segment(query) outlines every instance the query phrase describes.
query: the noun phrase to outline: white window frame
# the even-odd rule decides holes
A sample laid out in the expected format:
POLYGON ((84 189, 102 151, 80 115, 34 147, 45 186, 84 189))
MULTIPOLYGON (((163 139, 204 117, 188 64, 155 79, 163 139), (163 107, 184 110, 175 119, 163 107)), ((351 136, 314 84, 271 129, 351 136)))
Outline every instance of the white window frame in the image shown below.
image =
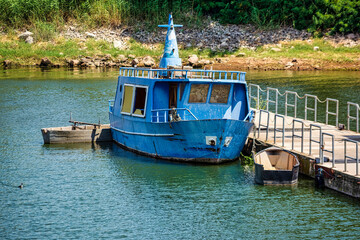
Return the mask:
POLYGON ((128 84, 124 84, 123 90, 122 93, 122 102, 121 106, 123 106, 124 102, 125 86, 128 86, 133 87, 133 91, 131 103, 131 109, 130 113, 121 111, 121 114, 132 116, 145 118, 146 116, 147 101, 148 97, 148 90, 149 86, 143 85, 128 84), (144 109, 144 113, 143 115, 139 114, 136 114, 132 113, 134 105, 136 90, 137 86, 139 88, 144 88, 146 89, 145 104, 144 109))

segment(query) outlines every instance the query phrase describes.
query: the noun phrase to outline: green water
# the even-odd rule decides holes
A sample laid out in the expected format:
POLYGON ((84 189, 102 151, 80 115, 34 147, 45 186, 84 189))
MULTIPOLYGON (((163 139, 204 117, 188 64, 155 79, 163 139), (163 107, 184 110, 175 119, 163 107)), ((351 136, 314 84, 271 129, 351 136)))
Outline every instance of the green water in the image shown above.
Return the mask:
MULTIPOLYGON (((199 166, 155 160, 124 151, 114 144, 81 144, 43 145, 40 128, 66 125, 71 111, 75 120, 107 123, 108 100, 113 98, 115 92, 117 71, 68 71, 61 69, 46 71, 22 69, 0 71, 0 239, 223 239, 360 239, 360 201, 329 190, 314 189, 312 179, 301 177, 298 186, 280 186, 267 187, 255 185, 253 166, 242 166, 239 162, 218 166, 199 166), (16 187, 22 182, 25 186, 22 190, 16 187)), ((330 95, 342 101, 352 98, 359 102, 360 74, 352 72, 301 72, 297 73, 277 72, 248 72, 247 77, 249 82, 263 86, 269 86, 317 95, 322 99, 330 95)))

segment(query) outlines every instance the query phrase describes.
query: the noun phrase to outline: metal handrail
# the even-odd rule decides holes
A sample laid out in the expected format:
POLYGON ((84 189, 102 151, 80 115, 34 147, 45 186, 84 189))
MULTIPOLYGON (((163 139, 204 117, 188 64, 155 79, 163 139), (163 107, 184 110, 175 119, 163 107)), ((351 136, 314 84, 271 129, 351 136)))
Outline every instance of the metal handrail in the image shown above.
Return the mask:
POLYGON ((252 110, 250 110, 248 114, 246 116, 243 121, 245 121, 249 118, 250 121, 252 119, 250 119, 252 115, 253 117, 254 111, 252 110))
POLYGON ((274 119, 274 144, 276 144, 276 132, 281 132, 282 134, 282 146, 284 146, 284 142, 285 130, 285 117, 283 115, 275 114, 274 119), (282 129, 280 130, 277 129, 277 118, 282 118, 282 129))
POLYGON ((232 71, 210 70, 198 70, 194 69, 190 70, 186 69, 158 69, 127 67, 121 67, 119 71, 120 76, 132 77, 136 76, 136 77, 159 78, 164 75, 164 71, 166 76, 170 75, 170 79, 173 79, 179 76, 185 77, 186 78, 191 77, 189 78, 200 79, 225 80, 231 80, 245 82, 245 72, 237 71, 232 71), (219 76, 217 79, 214 78, 215 74, 219 76))
POLYGON ((278 112, 278 91, 279 93, 278 89, 269 87, 267 87, 267 99, 266 97, 267 102, 267 106, 266 110, 269 111, 269 103, 274 103, 275 105, 275 114, 279 113, 278 112), (270 91, 275 91, 276 95, 275 93, 275 100, 270 100, 270 91))
POLYGON ((288 116, 288 107, 293 107, 294 109, 294 116, 292 117, 296 118, 297 110, 297 93, 292 91, 285 91, 285 116, 288 116), (288 103, 288 95, 290 95, 290 94, 294 96, 294 104, 292 104, 288 103))
MULTIPOLYGON (((155 109, 150 111, 153 113, 155 113, 156 111, 157 116, 156 114, 157 121, 155 122, 159 122, 161 115, 160 117, 159 112, 164 112, 164 122, 166 122, 167 117, 167 113, 170 111, 174 110, 179 111, 187 111, 195 120, 199 120, 198 119, 188 108, 174 108, 176 109, 172 108, 174 109, 155 109)), ((185 119, 185 114, 184 117, 185 119)), ((152 117, 154 117, 153 115, 152 117)))
POLYGON ((268 139, 269 124, 270 116, 270 112, 265 110, 260 110, 259 117, 258 133, 258 139, 260 136, 260 131, 261 127, 266 127, 266 142, 268 139), (266 125, 262 125, 261 123, 261 119, 262 113, 267 113, 267 123, 266 125))
POLYGON ((308 110, 310 110, 314 112, 314 122, 318 121, 317 120, 317 96, 308 94, 305 94, 305 120, 308 120, 307 117, 308 110), (314 108, 312 108, 308 107, 308 98, 313 98, 314 100, 314 108))
POLYGON ((332 163, 332 168, 336 167, 335 166, 335 162, 334 153, 335 155, 334 148, 334 136, 333 134, 325 133, 323 132, 321 136, 322 140, 321 138, 322 145, 321 148, 320 148, 322 152, 321 154, 322 158, 320 160, 322 165, 324 162, 324 156, 323 152, 327 152, 332 154, 332 159, 331 157, 332 163), (329 150, 325 149, 325 140, 324 136, 328 136, 332 138, 332 142, 331 140, 332 145, 331 150, 329 150))
POLYGON ((336 117, 336 125, 334 126, 338 127, 338 122, 339 106, 339 100, 330 98, 326 98, 326 124, 328 124, 328 119, 329 115, 332 115, 336 117), (336 105, 336 112, 330 112, 329 109, 329 102, 334 102, 336 105))
POLYGON ((356 160, 356 175, 359 175, 359 161, 358 148, 358 144, 359 142, 349 139, 344 139, 344 172, 347 172, 347 158, 354 160, 356 160), (351 157, 347 155, 347 142, 350 142, 355 144, 356 148, 356 158, 351 157))
POLYGON ((319 145, 319 154, 320 159, 322 158, 321 154, 322 138, 321 139, 322 134, 322 130, 321 126, 313 124, 310 124, 310 131, 309 148, 309 155, 311 155, 311 148, 312 142, 318 143, 319 145), (319 137, 319 141, 312 139, 312 131, 315 126, 316 129, 317 127, 320 132, 319 137))
POLYGON ((248 84, 249 90, 248 94, 249 96, 250 106, 251 104, 251 100, 254 99, 256 104, 255 107, 258 111, 260 107, 260 86, 258 85, 252 84, 248 84), (256 87, 257 91, 257 95, 256 96, 252 96, 252 87, 256 87))
POLYGON ((303 152, 304 140, 304 122, 302 121, 297 119, 293 119, 292 136, 292 150, 294 150, 294 138, 296 137, 301 139, 301 151, 303 154, 304 150, 303 152), (295 134, 295 122, 301 123, 301 136, 295 134))
POLYGON ((356 120, 356 132, 359 132, 359 114, 360 108, 358 104, 350 102, 347 102, 347 120, 348 130, 352 130, 350 128, 350 120, 356 120), (356 117, 350 115, 351 111, 351 106, 355 107, 356 109, 356 117))

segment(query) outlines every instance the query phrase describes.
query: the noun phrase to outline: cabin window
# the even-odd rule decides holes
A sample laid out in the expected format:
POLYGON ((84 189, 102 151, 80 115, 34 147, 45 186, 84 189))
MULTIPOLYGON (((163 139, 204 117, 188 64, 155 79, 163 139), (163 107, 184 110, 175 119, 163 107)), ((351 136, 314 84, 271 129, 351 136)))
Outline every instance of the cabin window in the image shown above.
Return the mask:
POLYGON ((189 99, 189 103, 205 103, 207 99, 208 90, 209 88, 209 84, 192 84, 191 87, 189 99))
POLYGON ((143 116, 145 115, 146 99, 147 92, 147 88, 143 87, 140 87, 136 86, 135 89, 134 105, 132 114, 139 116, 143 116))
POLYGON ((226 84, 215 84, 212 86, 212 90, 210 99, 210 103, 225 103, 225 105, 228 101, 228 98, 230 90, 230 85, 226 84))
POLYGON ((147 95, 147 87, 141 86, 128 85, 124 85, 123 97, 122 108, 121 113, 134 116, 143 117, 145 116, 145 112, 147 95))
POLYGON ((126 113, 130 114, 131 112, 133 96, 133 92, 134 87, 133 86, 129 86, 125 85, 124 88, 123 98, 122 111, 120 112, 125 113, 126 113))

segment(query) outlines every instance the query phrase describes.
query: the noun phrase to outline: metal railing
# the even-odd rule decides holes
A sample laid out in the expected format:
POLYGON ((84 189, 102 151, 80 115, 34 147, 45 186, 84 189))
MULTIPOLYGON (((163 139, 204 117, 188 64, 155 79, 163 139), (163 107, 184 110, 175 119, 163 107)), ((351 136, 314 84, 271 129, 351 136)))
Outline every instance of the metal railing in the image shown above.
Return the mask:
POLYGON ((297 93, 292 91, 285 91, 285 116, 288 116, 288 107, 292 107, 294 110, 294 116, 292 117, 296 118, 297 112, 297 93), (294 104, 290 104, 288 101, 289 99, 289 95, 293 95, 294 99, 294 104))
MULTIPOLYGON (((285 116, 297 118, 299 114, 303 113, 304 119, 309 121, 318 122, 319 104, 320 102, 326 105, 322 105, 320 110, 325 112, 325 123, 329 125, 332 122, 334 126, 338 127, 339 125, 340 104, 339 100, 331 98, 327 98, 322 102, 316 95, 306 94, 303 97, 299 96, 297 92, 291 91, 285 91, 283 94, 276 88, 267 87, 266 89, 261 89, 260 85, 252 84, 248 84, 249 90, 248 92, 251 106, 259 110, 263 106, 259 106, 263 98, 264 104, 268 112, 273 106, 275 114, 279 114, 279 110, 285 109, 283 112, 285 116), (304 102, 300 102, 303 105, 299 105, 299 100, 304 99, 304 102), (331 116, 335 121, 329 121, 331 116), (286 96, 283 99, 282 96, 286 96)), ((347 129, 351 130, 350 126, 352 121, 356 121, 356 132, 360 132, 360 124, 359 126, 360 118, 359 116, 360 108, 358 103, 347 102, 347 129), (356 110, 356 114, 354 113, 354 109, 356 110)))
POLYGON ((351 130, 350 125, 350 121, 352 120, 356 120, 356 132, 359 132, 359 113, 360 109, 359 104, 354 103, 350 102, 347 102, 347 120, 348 130, 351 130), (356 116, 351 116, 351 106, 354 107, 355 107, 356 112, 356 116))
POLYGON ((313 111, 314 115, 314 122, 318 121, 317 120, 317 96, 308 94, 305 94, 305 120, 308 120, 308 110, 313 111), (309 101, 307 100, 312 99, 314 100, 314 108, 309 107, 308 105, 309 101))
POLYGON ((251 100, 254 99, 256 104, 255 108, 258 110, 259 110, 260 106, 260 86, 258 85, 252 84, 248 84, 249 92, 249 99, 250 103, 249 103, 251 106, 251 100), (252 95, 252 91, 253 87, 257 87, 256 88, 257 95, 255 96, 252 95))
POLYGON ((292 150, 294 150, 294 138, 296 137, 301 139, 301 151, 302 153, 304 152, 303 148, 304 150, 304 122, 300 120, 296 119, 293 119, 292 132, 292 150), (295 123, 297 122, 301 124, 301 136, 295 134, 295 123))
MULTIPOLYGON (((308 129, 309 131, 309 150, 308 155, 313 156, 311 157, 317 156, 317 152, 313 153, 313 149, 312 144, 315 143, 319 145, 319 155, 320 163, 324 164, 325 153, 330 153, 329 159, 332 164, 332 168, 336 168, 335 155, 336 151, 335 146, 335 135, 323 131, 322 126, 314 124, 310 124, 308 129), (316 131, 319 131, 319 135, 313 133, 316 131)), ((260 138, 260 131, 266 131, 265 141, 268 141, 270 125, 270 121, 274 122, 273 137, 274 141, 273 142, 275 146, 277 142, 277 132, 281 132, 282 143, 281 147, 285 147, 285 128, 286 120, 284 115, 276 114, 271 114, 271 112, 264 110, 260 110, 257 134, 257 138, 260 138), (279 117, 283 125, 278 127, 278 122, 279 117), (265 121, 261 121, 265 118, 266 117, 265 121)), ((344 151, 344 172, 348 172, 348 159, 355 161, 356 171, 356 176, 359 176, 359 142, 349 139, 344 139, 344 149, 340 149, 344 151), (355 144, 355 151, 352 147, 349 151, 349 143, 355 144)), ((295 151, 295 138, 299 138, 301 141, 301 152, 304 153, 305 124, 302 120, 298 119, 292 119, 292 127, 291 136, 292 140, 291 149, 295 151), (296 129, 296 124, 300 124, 299 129, 296 129), (298 133, 300 130, 300 134, 298 133)), ((256 134, 253 135, 256 137, 256 134)))
POLYGON ((319 155, 320 159, 322 158, 321 154, 322 140, 322 130, 321 126, 313 124, 310 124, 310 130, 309 147, 309 155, 311 155, 312 151, 312 142, 320 144, 319 145, 319 155), (319 129, 319 140, 317 140, 313 139, 313 134, 312 136, 313 130, 313 128, 317 128, 318 131, 319 129))
POLYGON ((198 70, 176 69, 152 69, 146 68, 124 67, 120 67, 120 76, 127 77, 132 77, 151 78, 158 79, 163 78, 174 79, 178 78, 193 79, 198 79, 227 80, 231 80, 245 82, 245 72, 235 71, 230 71, 208 70, 198 70))
POLYGON ((266 142, 268 139, 269 125, 270 115, 269 111, 264 110, 260 110, 259 117, 258 133, 258 138, 260 135, 260 133, 261 127, 265 127, 266 129, 266 142), (262 113, 266 113, 267 115, 267 119, 266 123, 267 121, 266 125, 261 124, 261 121, 262 113))
POLYGON ((344 139, 344 172, 347 172, 347 160, 348 158, 356 161, 356 175, 359 175, 359 164, 358 147, 358 142, 350 139, 344 139), (352 143, 354 143, 356 147, 356 151, 355 158, 347 155, 347 142, 352 143))
POLYGON ((248 114, 247 114, 243 120, 243 121, 247 121, 247 120, 251 122, 253 120, 255 113, 253 110, 250 110, 248 114))
MULTIPOLYGON (((332 164, 332 168, 336 168, 335 155, 336 151, 335 146, 335 135, 323 131, 322 126, 314 124, 310 124, 308 129, 309 131, 309 150, 308 155, 313 156, 317 156, 317 152, 314 153, 312 144, 315 143, 319 145, 319 155, 320 163, 324 165, 324 159, 326 153, 330 154, 329 159, 332 164), (319 135, 313 133, 316 131, 319 132, 319 135)), ((282 133, 282 141, 281 146, 284 147, 285 143, 285 128, 286 120, 284 115, 276 114, 271 114, 271 112, 264 110, 260 110, 259 117, 258 131, 257 138, 260 138, 260 131, 266 131, 265 141, 268 141, 270 125, 270 121, 274 121, 274 127, 273 131, 274 133, 273 140, 274 144, 278 143, 277 142, 277 132, 282 133), (279 118, 283 125, 278 127, 279 118), (261 121, 265 118, 266 117, 265 121, 261 121)), ((359 142, 349 139, 344 139, 344 172, 348 172, 348 159, 355 161, 356 167, 356 176, 359 176, 359 142), (349 151, 349 143, 355 144, 355 151, 352 147, 349 151)), ((295 138, 301 139, 301 152, 304 154, 305 124, 302 120, 298 119, 292 119, 292 129, 291 136, 292 140, 291 149, 295 151, 295 138), (297 124, 299 124, 299 129, 295 129, 297 124)))
POLYGON ((152 110, 152 114, 151 121, 154 123, 162 123, 170 121, 170 117, 171 113, 173 113, 178 117, 180 117, 179 121, 180 120, 184 121, 189 120, 198 120, 198 119, 189 109, 185 108, 177 108, 175 109, 160 109, 152 110))
POLYGON ((347 172, 347 160, 348 158, 356 161, 356 175, 359 175, 359 146, 358 142, 350 139, 344 139, 344 172, 347 172), (356 157, 351 157, 347 155, 347 146, 346 144, 347 142, 352 143, 354 143, 356 147, 356 157))
POLYGON ((279 113, 278 112, 278 89, 267 87, 267 93, 266 102, 267 100, 266 110, 269 111, 269 103, 274 103, 275 105, 275 114, 279 113), (271 95, 271 91, 275 92, 275 100, 271 100, 270 93, 271 95))
POLYGON ((282 134, 282 146, 284 146, 285 130, 285 117, 281 115, 277 114, 275 114, 274 119, 274 144, 276 144, 276 132, 281 132, 282 134), (281 118, 282 120, 282 127, 280 131, 277 127, 277 118, 281 118))
POLYGON ((332 134, 322 132, 321 139, 322 145, 320 149, 321 149, 321 154, 319 155, 323 157, 320 160, 322 165, 324 162, 324 152, 326 152, 331 153, 331 157, 332 165, 333 169, 335 166, 335 158, 334 153, 335 155, 334 146, 334 135, 332 134), (325 149, 325 136, 327 136, 331 137, 331 150, 325 149))
POLYGON ((326 123, 328 126, 329 115, 335 116, 336 120, 334 121, 336 121, 335 126, 338 127, 338 123, 339 107, 339 100, 330 98, 326 98, 326 123), (335 107, 335 112, 331 112, 329 109, 330 102, 332 102, 336 104, 335 107))

